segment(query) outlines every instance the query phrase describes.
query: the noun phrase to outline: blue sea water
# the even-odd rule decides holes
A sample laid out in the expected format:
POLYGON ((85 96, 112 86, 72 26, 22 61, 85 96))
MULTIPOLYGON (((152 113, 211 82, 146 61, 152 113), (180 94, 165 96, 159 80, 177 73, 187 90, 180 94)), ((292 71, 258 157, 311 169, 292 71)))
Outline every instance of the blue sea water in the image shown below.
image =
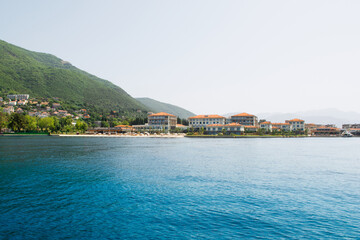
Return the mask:
POLYGON ((360 239, 360 138, 303 138, 281 139, 208 139, 100 138, 23 137, 0 137, 0 239, 256 239, 360 239))

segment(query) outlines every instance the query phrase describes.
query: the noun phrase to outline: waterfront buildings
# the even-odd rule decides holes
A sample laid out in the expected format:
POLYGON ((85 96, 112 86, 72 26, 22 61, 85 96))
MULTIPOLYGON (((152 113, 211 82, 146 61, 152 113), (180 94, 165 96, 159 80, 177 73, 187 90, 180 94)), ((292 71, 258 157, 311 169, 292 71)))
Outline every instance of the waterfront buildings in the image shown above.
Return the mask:
POLYGON ((348 129, 353 128, 360 129, 360 124, 343 124, 342 127, 344 129, 348 129))
POLYGON ((148 124, 149 128, 159 130, 166 130, 175 129, 176 127, 177 121, 177 117, 174 115, 163 112, 159 112, 161 113, 157 113, 148 115, 148 124))
POLYGON ((339 128, 323 126, 321 127, 320 127, 313 131, 313 135, 318 136, 336 136, 340 135, 341 131, 339 128))
POLYGON ((258 126, 258 120, 257 116, 251 114, 245 113, 239 113, 241 114, 234 115, 230 117, 231 122, 236 123, 238 123, 242 125, 251 126, 258 126))
POLYGON ((266 130, 264 131, 272 132, 272 126, 271 122, 267 121, 263 122, 260 123, 260 128, 266 130))
POLYGON ((244 126, 238 123, 231 123, 229 124, 210 124, 206 126, 206 133, 210 135, 216 135, 220 133, 227 134, 234 134, 239 135, 244 133, 244 126))
POLYGON ((272 123, 272 127, 274 128, 278 128, 280 130, 289 132, 292 131, 292 125, 289 123, 272 123))
POLYGON ((297 119, 286 120, 285 122, 290 124, 291 128, 292 128, 292 131, 305 131, 305 121, 300 119, 295 118, 297 119))
POLYGON ((289 123, 271 123, 270 121, 266 121, 264 122, 260 122, 259 124, 261 129, 265 129, 264 130, 269 132, 276 131, 282 131, 289 132, 293 130, 292 125, 289 123))
POLYGON ((347 129, 350 133, 356 136, 360 136, 360 128, 351 128, 347 129))
POLYGON ((198 115, 196 116, 190 117, 188 118, 189 122, 189 126, 195 129, 199 129, 203 128, 205 129, 208 125, 217 124, 224 125, 225 123, 225 117, 218 115, 198 115))
POLYGON ((258 129, 258 127, 256 126, 251 126, 245 125, 244 128, 245 133, 256 133, 258 129))

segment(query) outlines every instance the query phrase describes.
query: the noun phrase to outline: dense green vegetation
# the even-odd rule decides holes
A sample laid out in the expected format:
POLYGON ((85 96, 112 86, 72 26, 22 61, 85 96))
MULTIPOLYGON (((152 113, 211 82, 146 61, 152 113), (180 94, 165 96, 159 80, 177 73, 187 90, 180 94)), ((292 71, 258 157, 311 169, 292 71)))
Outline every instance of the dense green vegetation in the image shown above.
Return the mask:
POLYGON ((144 105, 148 107, 151 111, 156 112, 164 112, 172 114, 177 116, 182 119, 186 119, 190 117, 195 115, 195 114, 187 110, 177 106, 161 102, 157 101, 153 99, 147 98, 135 98, 144 105))
POLYGON ((58 133, 79 132, 83 133, 88 129, 88 124, 81 120, 77 120, 75 126, 71 117, 62 117, 64 118, 50 117, 40 118, 18 113, 13 113, 9 115, 0 111, 0 133, 6 128, 10 129, 16 133, 58 133))
POLYGON ((48 98, 57 97, 67 104, 68 108, 76 109, 85 108, 92 112, 100 114, 108 113, 112 110, 119 112, 123 116, 139 116, 139 109, 145 117, 148 108, 127 94, 124 90, 108 81, 104 80, 85 72, 58 58, 52 55, 43 53, 32 52, 10 44, 0 40, 0 94, 17 93, 28 94, 32 97, 48 98))

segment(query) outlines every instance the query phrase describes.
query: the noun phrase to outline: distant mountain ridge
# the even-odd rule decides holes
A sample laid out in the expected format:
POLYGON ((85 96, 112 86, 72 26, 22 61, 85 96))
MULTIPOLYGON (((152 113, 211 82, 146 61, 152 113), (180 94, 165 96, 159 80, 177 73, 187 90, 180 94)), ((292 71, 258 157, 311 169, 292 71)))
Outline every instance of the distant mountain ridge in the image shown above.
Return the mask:
MULTIPOLYGON (((330 124, 334 124, 338 127, 342 127, 342 124, 351 123, 360 123, 360 113, 351 111, 343 111, 333 108, 324 109, 304 111, 289 113, 260 113, 254 114, 260 119, 265 119, 272 122, 283 122, 290 119, 295 118, 299 118, 303 119, 307 123, 330 124)), ((224 114, 224 116, 228 117, 236 113, 227 113, 229 114, 224 114)))
POLYGON ((293 118, 298 117, 296 118, 301 118, 308 123, 330 124, 334 124, 338 127, 342 127, 342 124, 351 123, 360 123, 360 113, 351 111, 343 111, 333 108, 324 109, 305 111, 290 113, 260 113, 257 115, 260 119, 264 118, 273 122, 282 121, 293 118))
POLYGON ((137 100, 154 112, 164 112, 172 114, 177 116, 181 118, 182 119, 187 119, 187 118, 195 115, 195 114, 185 109, 171 104, 165 103, 149 98, 136 98, 136 100, 137 100))
POLYGON ((115 110, 121 112, 125 115, 138 112, 136 110, 148 111, 148 108, 133 98, 122 89, 110 82, 92 75, 73 66, 69 63, 50 54, 34 52, 24 49, 0 40, 0 93, 8 93, 12 92, 17 93, 30 94, 30 97, 44 97, 46 98, 57 97, 75 106, 87 108, 95 110, 99 112, 110 112, 110 110, 115 110))

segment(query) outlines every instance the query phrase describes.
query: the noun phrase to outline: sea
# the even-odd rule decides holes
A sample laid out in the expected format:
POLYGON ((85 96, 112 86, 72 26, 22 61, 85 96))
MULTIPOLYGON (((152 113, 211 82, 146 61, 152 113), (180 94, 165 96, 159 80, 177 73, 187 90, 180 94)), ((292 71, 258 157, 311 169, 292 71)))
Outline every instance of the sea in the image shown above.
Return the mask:
POLYGON ((360 138, 256 138, 252 139, 156 138, 113 138, 26 136, 12 137, 0 137, 0 239, 360 239, 360 138))

